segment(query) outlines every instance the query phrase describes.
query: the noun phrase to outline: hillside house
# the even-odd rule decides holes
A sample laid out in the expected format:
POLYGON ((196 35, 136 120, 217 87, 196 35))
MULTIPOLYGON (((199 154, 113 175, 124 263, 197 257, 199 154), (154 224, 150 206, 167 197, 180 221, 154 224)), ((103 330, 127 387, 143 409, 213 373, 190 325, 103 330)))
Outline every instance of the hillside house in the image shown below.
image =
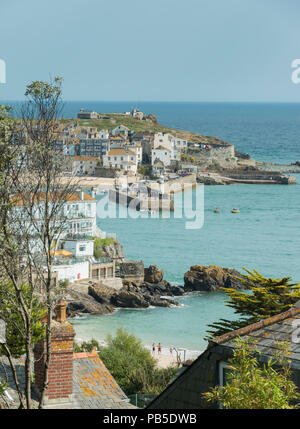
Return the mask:
POLYGON ((132 172, 135 175, 137 171, 137 157, 135 152, 127 148, 111 148, 106 155, 103 156, 103 167, 117 168, 132 172))
POLYGON ((94 156, 75 156, 72 160, 72 170, 74 175, 79 176, 83 176, 85 175, 90 176, 94 176, 95 174, 95 169, 99 161, 99 158, 94 156))
POLYGON ((126 138, 127 138, 130 130, 126 126, 122 125, 118 125, 118 126, 111 130, 110 134, 112 135, 110 136, 122 136, 126 138))
POLYGON ((85 110, 82 108, 81 108, 77 115, 77 118, 80 119, 97 119, 98 117, 98 113, 94 111, 85 110))
POLYGON ((171 151, 167 148, 163 146, 159 146, 153 149, 152 148, 151 158, 152 162, 151 162, 153 167, 157 161, 158 160, 162 162, 165 167, 170 166, 172 157, 171 156, 171 151))

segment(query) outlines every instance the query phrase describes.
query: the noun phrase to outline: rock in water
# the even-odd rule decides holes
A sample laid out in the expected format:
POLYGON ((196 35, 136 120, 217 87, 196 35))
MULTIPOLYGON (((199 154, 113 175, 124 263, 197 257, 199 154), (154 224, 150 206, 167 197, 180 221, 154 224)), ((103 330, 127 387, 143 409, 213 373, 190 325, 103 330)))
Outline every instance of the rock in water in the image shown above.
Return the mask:
POLYGON ((155 265, 150 265, 149 267, 144 269, 144 281, 148 283, 152 283, 155 284, 159 283, 163 280, 164 272, 161 270, 155 265))
POLYGON ((200 266, 196 265, 191 267, 190 270, 185 273, 184 278, 184 288, 185 292, 196 291, 216 291, 220 288, 247 289, 247 287, 244 283, 234 277, 237 276, 243 278, 244 276, 235 269, 224 268, 212 265, 208 266, 200 266))
POLYGON ((133 292, 125 291, 121 290, 120 292, 114 294, 111 298, 111 302, 114 306, 118 307, 129 308, 145 308, 149 307, 149 303, 146 301, 142 295, 133 292))

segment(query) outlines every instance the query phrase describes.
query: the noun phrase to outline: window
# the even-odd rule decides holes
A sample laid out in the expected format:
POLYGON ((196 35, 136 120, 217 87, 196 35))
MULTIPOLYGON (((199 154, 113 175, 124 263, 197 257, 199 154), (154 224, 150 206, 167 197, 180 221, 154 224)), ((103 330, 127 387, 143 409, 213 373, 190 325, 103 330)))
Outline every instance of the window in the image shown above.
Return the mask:
POLYGON ((86 250, 86 246, 84 245, 80 245, 79 247, 79 251, 82 252, 84 252, 86 250))
MULTIPOLYGON (((228 364, 225 362, 221 361, 220 363, 219 361, 219 385, 224 387, 228 380, 228 374, 229 374, 231 370, 229 368, 228 364)), ((219 404, 219 408, 223 408, 222 404, 219 404)))
POLYGON ((228 374, 230 371, 228 364, 225 362, 221 361, 219 364, 219 385, 224 387, 227 381, 228 374))

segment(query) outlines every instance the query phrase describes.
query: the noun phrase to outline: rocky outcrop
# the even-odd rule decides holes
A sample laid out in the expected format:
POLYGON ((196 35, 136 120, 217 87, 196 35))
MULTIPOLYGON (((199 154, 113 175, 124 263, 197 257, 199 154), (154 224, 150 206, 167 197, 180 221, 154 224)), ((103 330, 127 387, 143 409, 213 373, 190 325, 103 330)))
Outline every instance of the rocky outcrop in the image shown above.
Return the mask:
POLYGON ((117 241, 111 242, 113 243, 103 245, 101 249, 102 254, 101 255, 102 257, 106 257, 111 258, 117 261, 123 261, 124 259, 124 255, 123 246, 117 241))
POLYGON ((149 307, 149 304, 143 295, 138 293, 127 291, 129 290, 122 290, 119 292, 114 294, 111 299, 112 304, 116 307, 131 308, 145 308, 149 307))
POLYGON ((238 279, 237 280, 236 276, 241 278, 245 277, 235 269, 224 268, 212 265, 208 266, 201 266, 197 265, 191 267, 190 270, 185 273, 184 278, 184 292, 199 291, 216 291, 221 288, 247 289, 246 285, 238 279))
POLYGON ((155 265, 150 265, 149 267, 144 269, 144 281, 148 283, 152 283, 155 284, 159 283, 163 280, 164 272, 161 270, 155 265))
POLYGON ((122 289, 117 291, 102 285, 93 284, 89 286, 88 291, 89 295, 93 297, 97 302, 105 306, 112 306, 118 308, 148 308, 150 305, 167 307, 171 305, 178 305, 176 301, 161 297, 163 296, 174 296, 183 294, 183 289, 177 286, 173 286, 166 281, 156 284, 145 283, 141 284, 128 281, 124 281, 122 289))
POLYGON ((104 299, 102 302, 96 300, 91 296, 85 293, 81 293, 73 290, 69 290, 66 297, 67 305, 67 313, 68 317, 72 317, 80 313, 97 314, 107 314, 113 312, 114 308, 108 301, 104 303, 104 299))

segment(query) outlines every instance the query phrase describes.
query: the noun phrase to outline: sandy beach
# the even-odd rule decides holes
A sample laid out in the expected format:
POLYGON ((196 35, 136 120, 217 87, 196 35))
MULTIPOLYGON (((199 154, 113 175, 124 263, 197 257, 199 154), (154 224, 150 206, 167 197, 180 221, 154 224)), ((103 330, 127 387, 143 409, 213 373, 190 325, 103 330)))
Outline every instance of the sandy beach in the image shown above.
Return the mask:
POLYGON ((183 362, 187 360, 195 360, 201 353, 200 351, 190 350, 185 349, 181 348, 174 348, 170 353, 170 348, 166 348, 162 347, 161 352, 162 353, 158 353, 157 345, 153 354, 152 347, 146 345, 146 348, 150 350, 152 355, 157 362, 157 368, 165 368, 169 366, 175 365, 179 362, 183 362))

